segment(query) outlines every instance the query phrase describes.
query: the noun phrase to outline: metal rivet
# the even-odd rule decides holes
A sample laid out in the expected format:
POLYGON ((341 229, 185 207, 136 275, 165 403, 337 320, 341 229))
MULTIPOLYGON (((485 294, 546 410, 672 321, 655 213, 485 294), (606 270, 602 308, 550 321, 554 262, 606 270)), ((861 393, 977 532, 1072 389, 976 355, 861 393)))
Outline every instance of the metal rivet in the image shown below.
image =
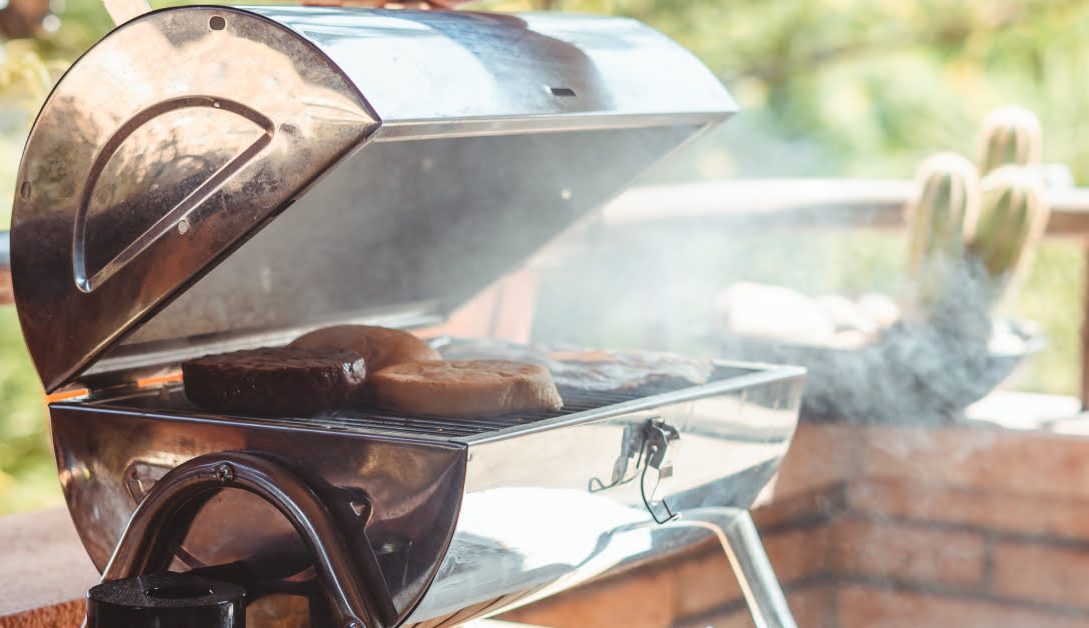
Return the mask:
POLYGON ((183 220, 179 221, 177 225, 177 229, 179 233, 185 235, 188 231, 190 226, 187 220, 183 220))
POLYGON ((215 467, 215 476, 218 481, 222 483, 226 483, 232 481, 234 478, 234 469, 229 463, 223 463, 215 467))
POLYGON ((21 183, 20 189, 20 195, 23 200, 28 200, 30 196, 31 192, 31 185, 30 181, 26 180, 21 183))
POLYGON ((209 21, 209 27, 213 30, 223 30, 225 27, 225 19, 220 16, 213 16, 209 21))

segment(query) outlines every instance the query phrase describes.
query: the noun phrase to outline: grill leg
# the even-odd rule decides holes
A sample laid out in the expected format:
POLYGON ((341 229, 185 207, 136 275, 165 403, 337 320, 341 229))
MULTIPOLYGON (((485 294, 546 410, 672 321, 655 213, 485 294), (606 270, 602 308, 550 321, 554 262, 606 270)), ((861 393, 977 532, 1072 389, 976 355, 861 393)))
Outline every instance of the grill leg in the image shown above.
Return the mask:
POLYGON ((728 557, 734 573, 740 584, 753 620, 757 628, 798 628, 788 606, 782 589, 764 549, 760 536, 748 511, 744 509, 728 508, 700 508, 683 511, 683 518, 667 525, 704 528, 715 534, 728 557))

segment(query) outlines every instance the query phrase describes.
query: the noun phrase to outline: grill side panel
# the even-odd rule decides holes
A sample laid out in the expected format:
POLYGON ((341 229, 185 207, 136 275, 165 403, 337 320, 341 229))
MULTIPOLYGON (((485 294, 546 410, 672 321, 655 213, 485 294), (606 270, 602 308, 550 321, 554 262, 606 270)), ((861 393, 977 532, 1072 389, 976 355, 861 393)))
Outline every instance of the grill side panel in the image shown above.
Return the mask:
MULTIPOLYGON (((73 521, 90 556, 100 570, 104 567, 137 504, 158 479, 176 465, 202 454, 229 451, 247 451, 274 458, 306 479, 324 497, 349 542, 361 542, 364 531, 378 560, 400 619, 404 619, 427 589, 448 546, 463 494, 466 447, 441 441, 423 442, 374 434, 358 434, 219 419, 156 416, 77 403, 56 403, 50 407, 53 438, 62 486, 73 521)), ((287 520, 266 502, 234 488, 221 491, 199 512, 178 554, 182 569, 259 557, 286 575, 302 572, 309 567, 309 555, 287 520)))
POLYGON ((794 433, 804 376, 788 371, 786 375, 764 378, 763 382, 734 388, 707 388, 705 395, 683 399, 586 422, 485 440, 469 446, 466 493, 454 538, 435 582, 410 620, 426 626, 455 625, 477 616, 494 614, 562 590, 598 575, 684 548, 705 538, 706 532, 655 524, 642 500, 644 489, 662 516, 661 499, 675 512, 707 507, 748 508, 777 469, 794 433), (673 476, 658 478, 657 472, 625 457, 633 449, 631 440, 652 418, 676 429, 681 438, 668 446, 673 463, 673 476), (614 481, 615 471, 622 470, 622 479, 614 481))

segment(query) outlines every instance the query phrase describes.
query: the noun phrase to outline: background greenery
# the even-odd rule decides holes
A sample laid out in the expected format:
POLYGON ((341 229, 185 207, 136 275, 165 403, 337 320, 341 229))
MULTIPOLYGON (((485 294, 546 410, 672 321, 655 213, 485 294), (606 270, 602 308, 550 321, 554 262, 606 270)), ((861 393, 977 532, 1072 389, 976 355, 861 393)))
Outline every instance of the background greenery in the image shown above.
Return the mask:
MULTIPOLYGON (((692 50, 728 83, 745 112, 654 172, 652 180, 750 176, 910 176, 919 160, 932 151, 951 148, 971 155, 977 123, 990 109, 1008 102, 1024 104, 1039 113, 1045 130, 1045 159, 1069 165, 1077 183, 1089 183, 1089 94, 1083 79, 1089 75, 1089 2, 1054 0, 508 0, 485 0, 474 6, 492 10, 549 9, 630 15, 659 28, 692 50)), ((657 272, 681 303, 737 279, 776 281, 813 291, 898 290, 903 241, 890 235, 777 233, 758 236, 711 234, 671 255, 657 272)), ((5 41, 0 53, 0 227, 6 227, 18 155, 33 116, 51 84, 70 61, 108 31, 109 19, 94 0, 55 1, 50 4, 59 19, 47 18, 35 39, 5 41)), ((48 445, 40 386, 25 353, 13 309, 0 308, 0 513, 55 503, 60 497, 48 445)), ((1076 390, 1078 373, 1075 367, 1083 263, 1078 245, 1059 242, 1045 245, 1021 294, 1009 308, 1015 314, 1040 321, 1050 338, 1049 347, 1018 377, 1017 387, 1066 395, 1076 390)), ((667 306, 664 317, 672 327, 699 329, 708 309, 667 306)), ((620 337, 636 337, 645 319, 625 319, 620 309, 609 320, 620 337)), ((619 284, 636 292, 643 278, 633 265, 619 284)))

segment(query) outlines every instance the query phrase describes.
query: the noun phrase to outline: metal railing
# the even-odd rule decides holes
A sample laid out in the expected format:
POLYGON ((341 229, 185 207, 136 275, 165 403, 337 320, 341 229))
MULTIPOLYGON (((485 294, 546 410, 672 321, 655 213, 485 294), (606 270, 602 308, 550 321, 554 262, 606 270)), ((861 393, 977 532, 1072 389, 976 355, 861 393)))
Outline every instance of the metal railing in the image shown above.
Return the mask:
MULTIPOLYGON (((710 230, 728 230, 736 233, 777 228, 851 230, 867 229, 884 230, 902 229, 904 225, 904 207, 913 190, 913 182, 904 180, 827 179, 748 179, 638 187, 629 190, 604 208, 601 220, 606 230, 647 227, 710 230)), ((1080 397, 1082 409, 1089 409, 1089 188, 1049 189, 1048 197, 1052 210, 1045 237, 1070 239, 1081 243, 1084 263, 1078 271, 1085 275, 1087 289, 1081 300, 1080 397)))

